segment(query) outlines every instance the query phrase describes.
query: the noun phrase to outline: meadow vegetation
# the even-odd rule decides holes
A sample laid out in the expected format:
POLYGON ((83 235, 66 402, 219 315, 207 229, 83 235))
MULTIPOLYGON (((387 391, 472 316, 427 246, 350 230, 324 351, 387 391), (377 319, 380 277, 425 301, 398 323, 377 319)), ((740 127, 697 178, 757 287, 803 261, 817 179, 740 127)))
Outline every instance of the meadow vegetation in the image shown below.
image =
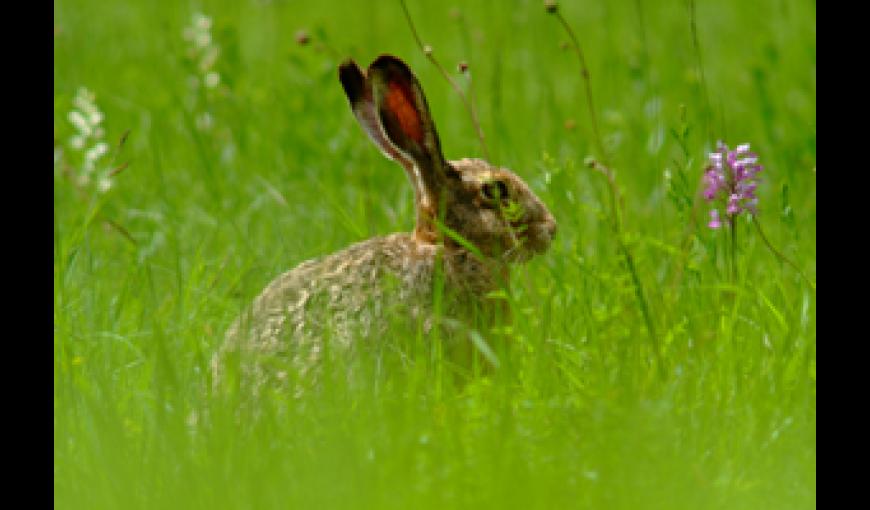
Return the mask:
POLYGON ((772 0, 563 2, 557 11, 574 32, 589 72, 586 81, 566 29, 542 1, 407 2, 420 38, 473 105, 490 161, 513 169, 548 204, 560 227, 550 251, 515 269, 506 302, 514 320, 468 334, 470 344, 498 360, 499 368, 458 375, 438 344, 412 331, 390 336, 353 356, 328 356, 319 389, 300 396, 274 391, 251 413, 238 392, 209 392, 209 362, 230 323, 273 277, 299 263, 374 236, 413 228, 413 192, 402 170, 379 153, 357 125, 338 82, 336 66, 348 56, 365 65, 382 52, 398 55, 412 66, 425 90, 448 159, 484 155, 466 104, 416 44, 400 3, 392 0, 129 2, 55 1, 54 50, 54 484, 56 508, 814 508, 816 493, 816 81, 815 3, 772 0), (718 139, 732 147, 748 142, 759 159, 757 206, 712 229, 704 175, 718 139), (596 121, 591 120, 586 86, 590 85, 596 121))

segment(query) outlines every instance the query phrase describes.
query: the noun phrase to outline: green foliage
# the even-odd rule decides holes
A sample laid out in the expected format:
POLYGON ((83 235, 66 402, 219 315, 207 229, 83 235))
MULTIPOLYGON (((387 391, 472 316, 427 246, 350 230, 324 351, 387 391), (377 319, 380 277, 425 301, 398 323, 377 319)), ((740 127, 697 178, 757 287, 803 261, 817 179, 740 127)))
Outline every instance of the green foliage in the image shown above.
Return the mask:
POLYGON ((464 2, 455 10, 433 0, 408 5, 422 38, 463 87, 470 86, 493 162, 516 170, 550 207, 560 226, 551 250, 515 271, 510 292, 490 297, 506 301, 514 320, 493 330, 470 330, 463 338, 489 362, 462 376, 421 332, 406 331, 345 356, 327 355, 322 387, 301 397, 270 392, 256 414, 245 407, 245 394, 210 391, 209 362, 229 324, 270 279, 298 263, 371 236, 413 228, 412 190, 401 170, 378 153, 355 122, 337 79, 336 65, 348 55, 364 64, 385 51, 402 57, 415 69, 426 91, 447 158, 479 156, 481 147, 461 101, 416 47, 397 1, 210 1, 196 2, 55 2, 54 487, 57 508, 810 508, 816 505, 816 295, 795 271, 770 253, 749 223, 739 222, 735 280, 729 278, 727 233, 706 229, 707 208, 696 196, 706 154, 718 136, 731 145, 750 141, 764 162, 759 216, 769 239, 815 282, 815 5, 807 2, 734 1, 697 4, 696 19, 706 84, 701 84, 685 2, 565 2, 559 8, 583 44, 608 159, 620 188, 622 232, 612 230, 606 179, 581 163, 595 150, 577 58, 559 47, 567 38, 540 2, 464 2), (65 167, 82 161, 67 142, 77 132, 66 117, 81 86, 94 92, 115 166, 129 163, 106 191, 77 187, 65 167), (182 35, 197 9, 212 18, 211 39, 221 50, 213 67, 220 81, 208 89, 182 35), (651 343, 632 279, 619 249, 629 247, 659 339, 651 343), (454 70, 461 60, 469 64, 468 76, 454 70), (308 43, 298 44, 297 30, 306 30, 308 43))

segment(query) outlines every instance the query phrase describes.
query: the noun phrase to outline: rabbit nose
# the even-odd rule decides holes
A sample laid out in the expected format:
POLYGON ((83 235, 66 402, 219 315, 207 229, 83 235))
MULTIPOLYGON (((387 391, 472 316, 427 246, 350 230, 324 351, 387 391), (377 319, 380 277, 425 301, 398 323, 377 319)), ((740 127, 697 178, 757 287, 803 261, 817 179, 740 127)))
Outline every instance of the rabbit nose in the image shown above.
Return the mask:
POLYGON ((539 253, 543 252, 548 248, 554 237, 557 229, 555 220, 550 215, 546 215, 543 219, 536 221, 530 225, 530 235, 529 239, 532 249, 539 253))
POLYGON ((557 231, 557 224, 554 217, 550 214, 547 214, 542 222, 543 228, 550 240, 553 239, 557 231))

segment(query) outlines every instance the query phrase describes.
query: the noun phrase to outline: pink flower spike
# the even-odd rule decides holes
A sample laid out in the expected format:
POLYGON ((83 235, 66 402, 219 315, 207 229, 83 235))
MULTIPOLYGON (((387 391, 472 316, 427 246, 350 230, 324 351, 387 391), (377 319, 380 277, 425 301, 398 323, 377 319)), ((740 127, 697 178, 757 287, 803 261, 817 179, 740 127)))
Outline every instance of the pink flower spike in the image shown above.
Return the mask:
POLYGON ((737 161, 737 154, 733 151, 729 151, 727 154, 727 159, 726 161, 729 166, 733 168, 735 165, 737 161))
POLYGON ((711 218, 708 227, 715 229, 722 228, 723 223, 719 211, 724 211, 730 224, 738 216, 745 211, 755 214, 758 199, 755 192, 758 186, 757 175, 763 168, 756 153, 750 151, 750 143, 741 143, 732 150, 720 139, 716 144, 716 151, 708 153, 708 166, 704 169, 703 182, 703 197, 715 208, 710 211, 711 218))
POLYGON ((712 209, 710 212, 711 219, 709 223, 708 222, 708 227, 712 229, 718 229, 722 226, 717 209, 712 209))
POLYGON ((726 212, 729 216, 733 216, 737 214, 741 211, 740 200, 740 196, 737 194, 730 194, 728 202, 726 212))
POLYGON ((753 194, 757 187, 757 182, 747 181, 737 183, 737 191, 745 196, 753 194))

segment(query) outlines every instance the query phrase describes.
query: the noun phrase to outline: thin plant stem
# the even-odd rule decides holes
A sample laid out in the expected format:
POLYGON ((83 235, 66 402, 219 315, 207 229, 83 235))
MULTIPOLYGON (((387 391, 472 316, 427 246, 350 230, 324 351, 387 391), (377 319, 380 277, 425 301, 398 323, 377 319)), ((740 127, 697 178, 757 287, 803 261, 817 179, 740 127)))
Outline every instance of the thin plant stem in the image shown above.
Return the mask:
MULTIPOLYGON (((135 246, 139 244, 125 227, 105 214, 100 207, 95 215, 103 221, 103 224, 120 234, 129 242, 135 246)), ((68 163, 63 162, 62 171, 63 175, 70 180, 73 186, 82 198, 87 197, 87 190, 77 182, 73 175, 73 169, 68 163)), ((110 165, 114 165, 122 149, 130 134, 131 130, 127 129, 121 136, 118 143, 115 148, 115 152, 112 158, 110 165)), ((120 165, 116 166, 106 174, 109 177, 114 177, 121 173, 129 166, 130 162, 126 161, 120 165)))
POLYGON ((589 116, 592 127, 593 138, 601 156, 601 162, 594 160, 587 162, 588 166, 600 172, 607 178, 608 188, 610 192, 610 207, 612 219, 611 226, 620 253, 631 276, 635 294, 652 344, 652 348, 659 370, 659 374, 664 378, 664 363, 661 357, 661 351, 658 337, 640 277, 637 272, 637 266, 634 262, 634 258, 622 234, 622 222, 619 204, 619 190, 612 172, 609 167, 607 155, 598 125, 598 118, 595 113, 595 103, 592 99, 592 80, 589 75, 589 70, 579 42, 571 27, 553 3, 547 7, 547 12, 554 14, 571 40, 571 47, 574 51, 580 64, 580 72, 585 86, 586 96, 586 105, 589 110, 589 116))
POLYGON ((609 166, 607 154, 605 150, 598 125, 591 87, 591 79, 584 55, 578 40, 570 26, 561 14, 559 10, 555 10, 553 13, 556 17, 567 33, 571 41, 571 46, 579 61, 581 70, 581 75, 584 81, 586 101, 589 112, 593 135, 595 143, 600 154, 601 159, 605 166, 609 166))
MULTIPOLYGON (((730 240, 729 253, 729 281, 732 285, 736 285, 736 223, 736 215, 729 212, 726 204, 725 209, 728 216, 729 236, 730 240)), ((726 165, 725 176, 727 183, 727 188, 731 194, 736 188, 737 184, 737 178, 733 170, 730 165, 726 165)))
POLYGON ((106 225, 107 225, 117 232, 121 234, 125 239, 133 245, 135 246, 139 245, 126 228, 110 218, 106 217, 105 215, 101 214, 106 225))
POLYGON ((485 159, 489 160, 489 153, 482 130, 473 105, 455 81, 450 76, 443 66, 438 62, 434 55, 432 48, 428 45, 424 45, 416 29, 404 0, 398 0, 404 13, 410 29, 419 49, 426 57, 440 72, 459 96, 470 116, 478 138, 480 142, 482 151, 485 159))
POLYGON ((732 284, 736 285, 736 260, 737 256, 736 229, 736 222, 734 216, 729 216, 730 238, 730 280, 732 284))
POLYGON ((760 224, 756 218, 752 215, 752 222, 755 226, 760 237, 766 246, 778 259, 792 267, 814 292, 816 289, 815 284, 806 276, 796 263, 791 260, 773 246, 772 244, 764 233, 760 224))
POLYGON ((653 351, 659 370, 660 375, 664 377, 664 365, 661 356, 659 340, 642 284, 636 266, 633 255, 624 240, 622 234, 621 216, 619 210, 619 192, 612 171, 600 162, 592 160, 587 164, 605 176, 608 184, 612 219, 611 225, 619 251, 625 261, 627 268, 632 280, 636 298, 641 309, 642 315, 653 345, 653 351))
POLYGON ((664 365, 661 355, 659 340, 642 284, 636 266, 633 255, 623 237, 619 201, 619 192, 613 173, 609 167, 607 154, 602 141, 595 111, 591 85, 591 79, 584 55, 576 35, 558 9, 554 3, 547 6, 547 12, 554 14, 567 33, 571 41, 571 46, 578 58, 582 77, 585 85, 585 94, 595 143, 601 156, 601 163, 593 159, 587 162, 588 166, 600 172, 606 177, 610 194, 610 201, 612 220, 611 224, 617 243, 618 249, 626 263, 646 327, 652 343, 652 348, 660 376, 664 378, 664 365))

